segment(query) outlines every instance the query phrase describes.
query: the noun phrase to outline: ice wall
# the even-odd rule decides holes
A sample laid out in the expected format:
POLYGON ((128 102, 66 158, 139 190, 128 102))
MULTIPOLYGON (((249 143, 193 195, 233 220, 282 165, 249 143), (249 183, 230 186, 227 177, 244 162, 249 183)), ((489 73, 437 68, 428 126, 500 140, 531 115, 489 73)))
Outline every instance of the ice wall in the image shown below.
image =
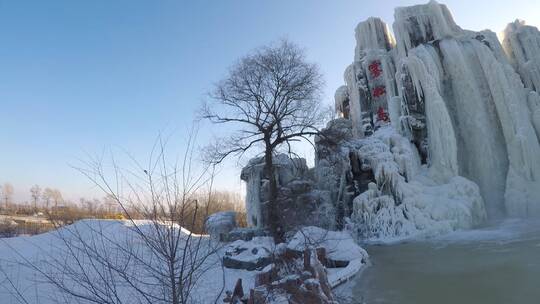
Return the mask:
POLYGON ((403 59, 401 67, 402 73, 398 78, 400 90, 400 96, 404 104, 404 110, 408 113, 403 113, 401 117, 415 120, 408 123, 408 128, 403 129, 404 132, 416 127, 424 127, 423 125, 416 126, 422 122, 418 116, 415 119, 412 107, 414 105, 409 106, 411 99, 422 105, 420 110, 416 109, 416 112, 422 112, 426 131, 419 136, 426 137, 425 148, 420 143, 416 143, 419 150, 426 149, 429 155, 429 164, 433 172, 437 173, 439 180, 444 180, 449 177, 458 175, 459 171, 456 136, 451 117, 441 94, 442 75, 441 66, 434 48, 419 46, 412 51, 410 56, 403 59), (405 84, 406 76, 410 77, 410 84, 405 84))
POLYGON ((540 99, 537 92, 540 87, 540 31, 535 27, 526 25, 524 21, 516 20, 515 22, 508 24, 504 32, 503 47, 513 66, 520 76, 525 86, 533 91, 529 92, 528 103, 533 124, 538 138, 540 138, 540 99))
MULTIPOLYGON (((394 28, 402 65, 408 66, 417 58, 425 68, 410 68, 416 79, 430 78, 433 84, 425 85, 426 81, 416 83, 415 90, 422 92, 426 104, 443 101, 453 124, 448 124, 448 120, 435 122, 434 126, 455 132, 455 148, 451 140, 437 141, 441 134, 429 132, 429 150, 433 157, 429 160, 440 164, 441 154, 437 151, 448 151, 441 145, 446 145, 457 152, 458 174, 474 181, 479 185, 491 218, 506 214, 524 216, 538 213, 540 201, 532 189, 540 183, 539 175, 540 147, 529 109, 527 92, 516 73, 502 55, 502 47, 493 33, 464 31, 457 26, 445 6, 432 1, 428 4, 396 9, 394 28), (434 88, 435 92, 426 93, 434 88)), ((426 114, 428 121, 441 118, 426 114)), ((453 159, 449 152, 443 160, 453 159)))
MULTIPOLYGON (((519 21, 508 25, 502 44, 492 31, 476 32, 462 29, 455 22, 448 8, 432 0, 428 4, 396 8, 394 26, 395 41, 380 19, 372 18, 360 23, 356 31, 355 62, 345 71, 345 79, 353 123, 354 134, 358 139, 367 135, 365 113, 378 102, 388 111, 393 128, 412 142, 428 172, 429 180, 440 186, 452 184, 461 177, 478 185, 489 217, 518 216, 540 216, 540 96, 535 90, 540 87, 540 31, 519 21), (370 64, 379 61, 384 73, 378 73, 380 78, 370 78, 370 64), (386 86, 384 99, 374 99, 372 89, 375 85, 386 86), (358 108, 353 116, 352 107, 358 108)), ((389 192, 378 187, 370 199, 378 200, 389 192)), ((365 193, 363 205, 367 207, 370 195, 365 193)), ((460 204, 449 200, 441 200, 441 204, 460 204)), ((417 191, 429 191, 424 187, 418 187, 417 191)), ((404 185, 410 184, 413 175, 404 185)))

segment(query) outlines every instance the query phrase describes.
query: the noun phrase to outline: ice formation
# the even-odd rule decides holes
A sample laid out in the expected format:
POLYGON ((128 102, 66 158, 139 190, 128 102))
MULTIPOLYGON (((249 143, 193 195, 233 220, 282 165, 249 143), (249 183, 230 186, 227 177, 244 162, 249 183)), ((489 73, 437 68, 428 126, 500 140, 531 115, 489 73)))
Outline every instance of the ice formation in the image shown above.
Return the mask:
MULTIPOLYGON (((248 225, 261 228, 265 226, 262 204, 264 203, 266 194, 264 185, 268 181, 264 174, 264 157, 258 157, 250 160, 247 166, 242 169, 241 175, 241 179, 246 182, 246 208, 248 225)), ((276 177, 278 185, 285 185, 295 179, 300 178, 305 175, 307 171, 307 167, 305 159, 296 158, 291 160, 285 153, 274 156, 273 162, 277 172, 276 177)))
POLYGON ((536 91, 540 86, 540 31, 517 20, 506 28, 502 45, 494 33, 489 31, 475 32, 462 29, 454 21, 447 7, 431 0, 428 4, 396 8, 394 25, 395 42, 380 19, 371 18, 359 24, 356 31, 357 44, 354 63, 345 71, 346 88, 340 87, 336 95, 337 113, 343 113, 343 100, 347 100, 351 113, 354 135, 345 145, 365 162, 369 163, 375 177, 374 184, 354 199, 352 221, 365 237, 386 237, 464 228, 480 223, 485 217, 496 218, 506 216, 523 217, 540 215, 540 118, 540 97, 536 91), (359 140, 373 133, 371 129, 359 124, 371 121, 371 128, 378 128, 373 108, 380 106, 387 110, 394 131, 381 131, 382 134, 395 132, 390 142, 376 132, 366 140, 359 140), (376 74, 382 79, 368 77, 370 69, 360 69, 378 62, 384 63, 376 74), (404 159, 413 164, 417 154, 422 165, 412 165, 406 174, 399 164, 404 159), (383 101, 376 99, 370 87, 386 86, 383 101), (394 149, 417 151, 404 156, 392 155, 394 149), (406 149, 408 140, 413 144, 406 149), (367 54, 379 54, 373 58, 367 54))
POLYGON ((362 238, 377 239, 401 238, 416 236, 431 236, 452 231, 458 229, 470 228, 481 223, 486 217, 482 198, 476 184, 462 177, 454 176, 442 182, 437 181, 438 176, 434 176, 430 171, 420 166, 420 159, 415 147, 404 137, 396 133, 389 127, 382 127, 370 138, 357 140, 351 143, 353 149, 364 164, 373 170, 376 182, 368 185, 368 190, 356 197, 353 202, 353 210, 351 218, 354 224, 354 229, 362 238))
POLYGON ((418 235, 430 235, 473 226, 486 220, 507 217, 531 217, 540 215, 540 59, 540 30, 519 21, 508 24, 501 43, 495 33, 488 30, 477 32, 463 29, 456 24, 448 8, 432 0, 427 4, 396 8, 393 28, 394 38, 385 23, 376 17, 359 23, 356 29, 356 47, 352 64, 347 67, 344 74, 345 85, 338 88, 335 95, 335 109, 339 118, 331 122, 316 140, 316 156, 313 176, 317 189, 327 191, 334 206, 336 228, 353 227, 361 238, 395 238, 418 235))
POLYGON ((513 66, 522 78, 524 85, 533 90, 538 90, 540 87, 540 54, 538 51, 540 48, 540 31, 535 27, 526 25, 524 21, 516 20, 515 22, 508 24, 504 32, 504 38, 502 44, 513 66))
POLYGON ((339 132, 331 129, 340 128, 342 134, 346 134, 351 125, 341 120, 330 122, 325 132, 333 134, 332 138, 342 138, 334 144, 334 149, 329 149, 329 144, 319 139, 317 143, 317 153, 318 161, 315 169, 321 188, 335 189, 332 197, 336 203, 338 212, 337 222, 350 220, 347 225, 359 238, 368 239, 389 240, 417 236, 431 236, 459 229, 470 228, 481 223, 486 217, 483 200, 476 184, 462 177, 456 176, 444 176, 422 165, 416 146, 389 125, 379 127, 372 136, 361 138, 355 138, 351 136, 336 136, 339 132))
POLYGON ((237 226, 236 221, 236 213, 232 211, 223 211, 221 212, 214 213, 207 217, 205 222, 205 226, 206 230, 211 237, 213 239, 218 241, 222 240, 223 234, 226 234, 233 230, 237 226))
POLYGON ((287 231, 302 225, 312 225, 317 224, 323 227, 333 227, 334 217, 334 209, 330 199, 329 192, 315 187, 314 181, 309 178, 308 169, 304 158, 290 157, 286 154, 276 154, 273 160, 278 188, 277 205, 268 207, 269 196, 268 189, 269 183, 264 171, 264 161, 262 157, 252 159, 242 171, 241 177, 246 183, 246 205, 248 225, 262 229, 268 228, 268 219, 269 213, 268 208, 278 208, 280 215, 282 227, 287 231))

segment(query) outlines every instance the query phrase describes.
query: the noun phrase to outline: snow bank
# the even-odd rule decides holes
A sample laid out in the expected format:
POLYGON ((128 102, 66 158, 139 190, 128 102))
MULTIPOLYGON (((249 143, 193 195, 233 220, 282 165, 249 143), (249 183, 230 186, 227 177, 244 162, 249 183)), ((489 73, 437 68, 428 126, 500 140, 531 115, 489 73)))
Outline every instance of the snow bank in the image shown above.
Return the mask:
MULTIPOLYGON (((144 233, 156 233, 156 228, 151 221, 137 221, 133 222, 118 220, 83 220, 55 231, 29 237, 18 237, 6 239, 0 239, 0 266, 3 271, 0 275, 0 281, 4 281, 4 275, 9 275, 30 304, 49 304, 58 303, 59 299, 64 300, 64 296, 55 287, 48 284, 34 269, 24 266, 28 260, 39 264, 44 272, 57 271, 53 266, 73 265, 76 261, 73 254, 69 253, 63 238, 69 243, 77 245, 81 239, 96 245, 97 250, 108 253, 110 258, 119 257, 116 243, 126 245, 140 253, 138 257, 151 264, 160 262, 154 260, 142 241, 136 235, 133 229, 139 229, 144 233)), ((192 295, 195 303, 213 303, 218 296, 223 285, 225 290, 232 290, 237 279, 241 278, 246 286, 251 288, 254 284, 254 272, 235 269, 225 269, 221 267, 221 258, 225 252, 223 248, 218 250, 203 261, 200 267, 209 270, 202 273, 192 295)), ((80 251, 83 247, 75 246, 75 254, 85 266, 88 275, 93 277, 101 266, 99 264, 91 265, 84 252, 80 251)), ((0 289, 1 303, 18 303, 19 299, 7 285, 1 284, 0 289)), ((215 243, 211 242, 209 237, 192 234, 191 238, 202 244, 201 251, 210 250, 216 250, 215 243)), ((130 289, 119 281, 115 285, 123 302, 128 302, 135 296, 129 292, 130 289)), ((144 268, 130 269, 140 276, 141 283, 152 279, 144 268)), ((187 230, 179 227, 180 237, 186 237, 191 233, 187 230)), ((69 295, 66 301, 70 301, 69 295)))
MULTIPOLYGON (((152 256, 145 254, 145 243, 134 235, 134 229, 139 229, 145 233, 153 233, 155 225, 149 221, 138 221, 133 222, 118 220, 84 220, 58 230, 30 237, 18 237, 7 239, 0 239, 0 266, 4 272, 0 276, 1 282, 6 274, 15 281, 17 289, 23 291, 23 295, 30 304, 52 304, 58 302, 59 297, 63 297, 56 288, 48 284, 31 268, 23 266, 26 260, 39 262, 45 272, 56 269, 46 269, 47 265, 69 265, 75 262, 72 255, 67 253, 64 241, 77 243, 81 238, 89 242, 98 241, 98 250, 103 250, 113 257, 117 249, 115 243, 123 244, 141 252, 140 258, 149 259, 144 261, 151 263, 152 256)), ((237 241, 220 248, 208 257, 199 267, 207 270, 201 274, 192 294, 192 300, 196 303, 213 303, 222 290, 233 290, 237 280, 241 278, 246 291, 254 287, 257 271, 225 268, 221 267, 221 261, 228 251, 239 247, 246 249, 236 253, 234 258, 249 262, 263 258, 268 258, 276 251, 272 238, 266 237, 256 237, 251 242, 237 241)), ((332 269, 329 273, 329 281, 333 287, 352 276, 365 265, 367 253, 356 244, 348 233, 329 231, 314 227, 308 227, 303 231, 310 241, 320 241, 328 251, 328 255, 333 259, 350 261, 347 267, 332 269)), ((17 303, 17 297, 7 285, 0 285, 0 297, 7 303, 17 303)), ((195 240, 204 245, 200 250, 217 249, 208 236, 192 235, 195 240)), ((117 283, 119 295, 124 300, 132 299, 134 295, 129 292, 129 287, 117 283)), ((300 249, 303 243, 300 236, 296 235, 288 246, 300 249)), ((148 279, 146 269, 131 269, 140 276, 141 282, 148 279)), ((96 267, 89 264, 86 270, 89 276, 95 275, 96 267)), ((82 263, 88 262, 83 252, 75 252, 82 263)), ((187 236, 191 233, 185 229, 180 229, 181 236, 187 236)))

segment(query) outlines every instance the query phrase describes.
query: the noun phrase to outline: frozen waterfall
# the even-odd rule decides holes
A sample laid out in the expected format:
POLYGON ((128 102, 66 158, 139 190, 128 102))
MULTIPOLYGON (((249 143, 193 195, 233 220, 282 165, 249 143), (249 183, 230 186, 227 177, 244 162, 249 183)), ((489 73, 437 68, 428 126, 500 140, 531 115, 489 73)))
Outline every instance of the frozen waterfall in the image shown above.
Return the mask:
MULTIPOLYGON (((506 27, 503 43, 490 31, 475 32, 463 29, 456 24, 448 8, 432 0, 429 4, 396 8, 394 26, 395 40, 381 19, 371 18, 359 24, 356 30, 357 43, 354 61, 345 72, 345 85, 336 92, 336 111, 352 121, 354 137, 360 140, 372 134, 381 125, 389 123, 397 133, 410 141, 418 152, 422 166, 415 176, 409 176, 380 181, 355 199, 356 218, 369 229, 376 229, 375 223, 370 224, 365 221, 376 217, 381 208, 387 210, 387 216, 378 216, 378 226, 385 217, 387 227, 403 227, 413 225, 417 231, 421 224, 399 206, 413 197, 423 202, 418 212, 433 220, 433 213, 423 207, 436 205, 443 209, 441 204, 452 204, 456 208, 478 213, 456 227, 470 226, 483 217, 473 185, 477 185, 489 218, 540 216, 540 97, 537 91, 540 87, 540 31, 518 20, 506 27), (428 202, 421 195, 407 190, 428 191, 428 187, 443 187, 439 202, 428 202), (450 185, 467 186, 470 190, 460 192, 461 198, 443 191, 455 187, 450 185), (390 118, 390 124, 382 113, 386 110, 390 118), (396 225, 397 217, 388 214, 396 214, 403 219, 396 225)), ((398 232, 383 232, 388 235, 400 235, 398 232)), ((451 221, 449 214, 441 218, 451 221)), ((399 163, 395 157, 388 162, 399 163)), ((372 167, 376 176, 379 169, 372 167)))
MULTIPOLYGON (((433 235, 480 225, 488 219, 540 216, 540 94, 540 30, 519 21, 508 24, 501 42, 495 33, 488 30, 477 32, 463 29, 456 24, 449 9, 433 0, 427 4, 396 8, 393 34, 381 19, 372 17, 358 24, 355 31, 356 46, 353 61, 344 71, 344 84, 335 92, 335 108, 338 118, 330 122, 315 141, 316 150, 315 169, 304 177, 312 192, 301 196, 307 205, 318 205, 316 214, 323 214, 329 222, 326 226, 337 228, 350 227, 363 239, 397 239, 422 235, 433 235)), ((260 160, 255 160, 242 171, 242 178, 248 182, 247 205, 249 224, 261 228, 265 217, 264 180, 260 160)), ((299 184, 288 185, 287 179, 281 179, 284 189, 297 189, 299 184)))

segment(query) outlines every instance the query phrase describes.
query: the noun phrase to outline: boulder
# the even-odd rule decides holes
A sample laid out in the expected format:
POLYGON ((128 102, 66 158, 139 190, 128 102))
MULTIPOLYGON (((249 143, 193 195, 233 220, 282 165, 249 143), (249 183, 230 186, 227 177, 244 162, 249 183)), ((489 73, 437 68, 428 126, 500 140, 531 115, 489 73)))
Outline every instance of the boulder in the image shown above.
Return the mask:
POLYGON ((268 231, 261 229, 253 227, 237 227, 222 236, 222 241, 227 242, 233 242, 238 240, 249 241, 253 239, 254 237, 258 237, 269 236, 268 231))
POLYGON ((230 211, 225 211, 221 212, 218 212, 211 215, 207 218, 205 222, 206 230, 210 235, 213 240, 220 241, 224 241, 224 236, 236 227, 236 212, 230 211))

